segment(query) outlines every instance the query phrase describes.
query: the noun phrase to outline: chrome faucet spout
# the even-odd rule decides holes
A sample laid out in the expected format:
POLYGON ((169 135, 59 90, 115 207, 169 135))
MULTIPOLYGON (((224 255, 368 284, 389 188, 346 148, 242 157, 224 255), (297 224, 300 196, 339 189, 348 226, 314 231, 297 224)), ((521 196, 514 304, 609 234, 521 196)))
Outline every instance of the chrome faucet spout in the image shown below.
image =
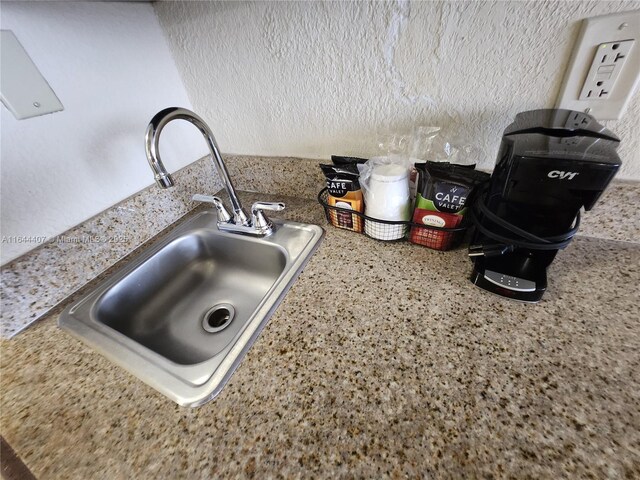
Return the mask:
POLYGON ((145 139, 146 154, 156 182, 162 188, 168 188, 174 186, 173 178, 167 171, 162 162, 159 152, 159 140, 162 129, 170 122, 177 119, 186 120, 193 124, 204 136, 210 151, 214 164, 228 194, 232 205, 234 224, 239 225, 250 226, 250 219, 244 210, 237 195, 225 164, 220 154, 218 146, 214 136, 210 129, 198 115, 187 109, 175 107, 171 107, 158 112, 151 120, 146 130, 145 139))

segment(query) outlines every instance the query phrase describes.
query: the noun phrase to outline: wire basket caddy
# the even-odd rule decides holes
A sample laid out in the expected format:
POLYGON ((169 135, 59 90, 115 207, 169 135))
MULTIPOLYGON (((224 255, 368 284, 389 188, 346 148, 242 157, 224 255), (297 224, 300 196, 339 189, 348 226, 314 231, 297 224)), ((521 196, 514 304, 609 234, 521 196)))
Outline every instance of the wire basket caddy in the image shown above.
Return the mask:
POLYGON ((468 227, 464 220, 461 226, 454 228, 448 228, 428 225, 407 221, 396 221, 377 219, 353 210, 328 204, 329 191, 325 188, 318 193, 318 201, 323 206, 328 223, 336 227, 360 233, 377 240, 388 241, 399 241, 406 240, 416 244, 439 250, 449 250, 459 245, 464 238, 468 227))

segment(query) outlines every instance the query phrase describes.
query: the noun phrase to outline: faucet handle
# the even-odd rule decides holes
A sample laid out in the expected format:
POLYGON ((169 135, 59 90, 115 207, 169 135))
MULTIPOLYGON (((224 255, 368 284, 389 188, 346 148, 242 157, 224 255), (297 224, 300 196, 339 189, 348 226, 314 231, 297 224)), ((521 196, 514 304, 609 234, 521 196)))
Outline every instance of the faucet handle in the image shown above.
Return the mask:
POLYGON ((262 210, 281 211, 285 209, 285 204, 281 202, 262 202, 258 201, 253 203, 251 208, 252 214, 256 214, 257 212, 262 210))
POLYGON ((251 212, 252 214, 252 222, 254 229, 261 230, 270 234, 273 230, 273 223, 264 215, 263 210, 277 211, 281 211, 285 209, 285 204, 281 202, 256 202, 252 204, 251 212))
POLYGON ((195 194, 192 198, 193 201, 196 201, 213 204, 216 209, 218 213, 218 222, 228 222, 231 220, 231 216, 225 207, 221 199, 215 196, 211 196, 199 194, 195 194))

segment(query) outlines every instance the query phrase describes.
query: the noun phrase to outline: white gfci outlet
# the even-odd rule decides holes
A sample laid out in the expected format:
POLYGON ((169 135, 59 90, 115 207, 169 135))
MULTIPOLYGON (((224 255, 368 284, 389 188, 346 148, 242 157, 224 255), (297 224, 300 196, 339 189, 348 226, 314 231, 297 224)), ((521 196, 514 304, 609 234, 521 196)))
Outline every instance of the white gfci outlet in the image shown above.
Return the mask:
POLYGON ((636 40, 626 40, 620 42, 604 43, 598 46, 584 84, 579 98, 580 100, 591 99, 608 99, 615 86, 616 82, 624 66, 634 44, 636 40))
POLYGON ((620 119, 630 99, 640 82, 640 10, 589 18, 582 21, 581 29, 572 54, 556 104, 557 108, 564 108, 588 113, 599 120, 620 119))

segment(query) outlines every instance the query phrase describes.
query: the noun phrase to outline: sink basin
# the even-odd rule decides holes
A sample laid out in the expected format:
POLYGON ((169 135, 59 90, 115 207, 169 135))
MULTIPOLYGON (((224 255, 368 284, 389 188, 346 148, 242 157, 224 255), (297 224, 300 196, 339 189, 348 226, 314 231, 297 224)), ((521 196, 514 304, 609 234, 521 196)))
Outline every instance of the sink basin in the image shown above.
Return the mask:
POLYGON ((325 232, 318 226, 275 220, 276 231, 268 237, 259 238, 218 231, 216 212, 206 211, 193 217, 161 239, 64 311, 59 318, 59 325, 110 359, 181 405, 196 406, 212 399, 219 393, 319 244, 325 232))

